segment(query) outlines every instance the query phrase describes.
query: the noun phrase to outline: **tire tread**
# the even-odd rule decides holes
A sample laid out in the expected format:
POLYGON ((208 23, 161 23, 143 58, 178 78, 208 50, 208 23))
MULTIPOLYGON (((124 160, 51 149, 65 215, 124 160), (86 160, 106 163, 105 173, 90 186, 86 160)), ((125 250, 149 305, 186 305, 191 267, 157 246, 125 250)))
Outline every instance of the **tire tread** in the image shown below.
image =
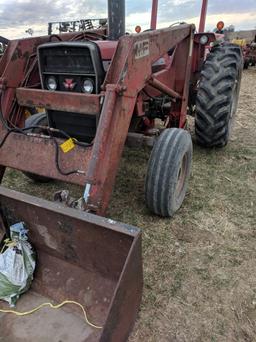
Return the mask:
POLYGON ((230 111, 232 98, 232 94, 236 80, 240 83, 239 75, 241 74, 242 64, 242 57, 240 47, 234 44, 226 43, 224 44, 213 48, 207 58, 202 69, 196 103, 195 131, 197 142, 201 145, 208 147, 221 147, 227 144, 229 136, 228 127, 230 115, 230 111))

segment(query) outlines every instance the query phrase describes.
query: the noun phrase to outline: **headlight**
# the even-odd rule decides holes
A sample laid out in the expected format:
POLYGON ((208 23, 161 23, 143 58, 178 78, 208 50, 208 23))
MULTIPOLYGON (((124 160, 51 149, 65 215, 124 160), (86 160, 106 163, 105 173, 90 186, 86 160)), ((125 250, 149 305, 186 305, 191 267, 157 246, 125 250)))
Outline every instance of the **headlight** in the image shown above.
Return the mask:
POLYGON ((92 80, 88 79, 84 80, 83 84, 82 89, 84 93, 88 93, 91 94, 93 92, 94 88, 94 84, 92 80))
POLYGON ((200 44, 202 45, 206 45, 208 42, 208 36, 204 35, 203 34, 200 38, 200 44))
POLYGON ((46 83, 48 90, 53 91, 55 91, 57 88, 57 82, 55 78, 56 77, 51 76, 47 79, 46 83))

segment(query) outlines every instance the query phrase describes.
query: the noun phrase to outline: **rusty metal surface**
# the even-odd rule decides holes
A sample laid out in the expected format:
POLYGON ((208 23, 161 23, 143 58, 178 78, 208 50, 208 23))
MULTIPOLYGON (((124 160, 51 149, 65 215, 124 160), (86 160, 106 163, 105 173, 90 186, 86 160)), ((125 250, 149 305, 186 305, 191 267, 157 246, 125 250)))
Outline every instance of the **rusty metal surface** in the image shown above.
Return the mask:
POLYGON ((91 210, 103 215, 108 205, 112 191, 119 163, 127 135, 136 100, 135 96, 129 98, 118 95, 118 87, 108 84, 102 111, 92 149, 92 154, 91 159, 88 165, 88 169, 86 174, 85 189, 89 189, 88 194, 85 194, 85 200, 87 207, 91 210))
POLYGON ((152 148, 157 138, 157 135, 150 136, 146 136, 146 135, 134 132, 129 132, 127 136, 126 142, 126 146, 136 148, 148 147, 152 148))
POLYGON ((182 96, 170 88, 168 87, 160 81, 155 78, 153 78, 149 81, 149 85, 153 86, 154 87, 164 93, 172 97, 180 99, 182 98, 182 96))
POLYGON ((111 66, 107 74, 104 84, 118 84, 121 86, 127 86, 127 90, 126 95, 135 96, 144 87, 146 82, 152 77, 152 64, 165 54, 172 48, 189 36, 193 35, 194 25, 183 24, 174 27, 145 32, 122 37, 119 41, 111 66))
POLYGON ((101 52, 102 59, 105 60, 111 60, 118 44, 118 42, 116 41, 111 41, 107 40, 101 41, 100 40, 95 42, 99 47, 101 52))
POLYGON ((59 92, 55 92, 44 90, 33 89, 23 88, 17 88, 16 95, 18 102, 21 106, 32 107, 42 107, 48 110, 57 110, 61 111, 81 113, 94 115, 99 114, 100 110, 100 95, 89 95, 78 93, 59 92))
MULTIPOLYGON (((184 127, 186 119, 186 115, 188 100, 188 91, 191 66, 194 26, 192 25, 180 25, 180 27, 171 28, 122 37, 119 41, 117 49, 106 77, 104 85, 105 95, 105 99, 97 131, 92 150, 92 157, 88 165, 88 169, 85 182, 85 192, 84 196, 87 208, 100 214, 104 214, 108 205, 112 191, 119 162, 135 106, 138 94, 145 86, 152 76, 152 64, 161 56, 165 54, 172 47, 179 43, 177 50, 177 58, 174 58, 173 67, 175 71, 174 76, 174 91, 182 95, 182 100, 177 103, 175 108, 180 117, 180 127, 184 127)), ((161 73, 165 74, 165 79, 171 79, 171 69, 167 69, 161 73)))
MULTIPOLYGON (((91 30, 81 33, 73 32, 75 33, 68 33, 62 34, 60 38, 56 35, 36 37, 10 41, 4 55, 0 61, 0 86, 4 91, 4 95, 1 99, 1 110, 5 118, 8 118, 11 107, 15 98, 16 88, 21 87, 21 84, 25 77, 26 66, 36 57, 37 49, 41 44, 48 43, 52 41, 65 41, 74 40, 82 34, 82 38, 84 37, 93 38, 89 35, 94 33, 99 34, 106 34, 106 29, 98 29, 96 30, 91 30)), ((31 85, 40 83, 40 79, 37 66, 36 64, 31 76, 31 85)))
MULTIPOLYGON (((57 302, 67 299, 78 301, 86 307, 90 320, 105 327, 94 335, 93 329, 87 339, 86 337, 80 341, 125 341, 134 323, 141 299, 142 285, 141 232, 136 228, 90 214, 86 214, 72 209, 62 207, 54 203, 23 194, 0 187, 0 202, 9 224, 20 221, 25 221, 29 230, 29 238, 38 253, 37 268, 32 288, 33 293, 27 297, 27 306, 34 305, 33 292, 57 302)), ((10 316, 1 318, 1 321, 9 319, 9 324, 16 328, 10 316)), ((28 335, 24 339, 29 342, 34 340, 28 335)), ((72 311, 81 317, 76 309, 72 307, 72 311)), ((54 335, 47 338, 55 342, 54 335)), ((29 325, 28 320, 23 323, 29 325)), ((65 323, 69 324, 69 320, 65 323)))
MULTIPOLYGON (((0 162, 1 164, 18 170, 30 172, 43 176, 47 176, 51 178, 63 181, 67 181, 76 184, 83 185, 85 181, 85 174, 74 174, 67 176, 65 176, 59 173, 56 167, 55 159, 56 147, 53 141, 46 137, 34 136, 27 136, 17 133, 11 133, 0 150, 0 162)), ((76 169, 86 172, 89 159, 91 155, 91 147, 85 148, 78 146, 76 146, 73 150, 65 154, 60 151, 59 156, 59 163, 63 171, 77 170, 76 169)), ((59 138, 58 142, 62 142, 59 138)))
POLYGON ((127 271, 122 273, 119 281, 119 285, 116 289, 109 312, 109 324, 105 326, 102 336, 101 342, 110 341, 114 342, 119 341, 124 341, 129 337, 130 330, 135 322, 133 318, 134 316, 134 307, 136 307, 138 311, 142 296, 141 288, 143 287, 143 278, 140 276, 143 272, 141 263, 134 260, 141 260, 141 237, 138 237, 134 243, 134 249, 129 251, 129 256, 126 261, 125 267, 127 271), (133 323, 128 327, 124 320, 119 320, 119 317, 125 317, 129 321, 133 323))

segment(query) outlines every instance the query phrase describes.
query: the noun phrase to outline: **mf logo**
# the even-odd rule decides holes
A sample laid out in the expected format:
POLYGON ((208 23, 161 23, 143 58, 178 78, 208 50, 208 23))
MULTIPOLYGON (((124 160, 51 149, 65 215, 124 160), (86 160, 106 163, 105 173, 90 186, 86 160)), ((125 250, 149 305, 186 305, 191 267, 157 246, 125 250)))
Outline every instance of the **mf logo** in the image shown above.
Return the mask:
POLYGON ((149 39, 144 40, 140 41, 139 41, 135 43, 134 47, 135 59, 139 59, 149 55, 149 39))
POLYGON ((72 80, 74 79, 65 79, 65 81, 63 83, 64 87, 68 90, 73 90, 76 85, 76 83, 72 80))

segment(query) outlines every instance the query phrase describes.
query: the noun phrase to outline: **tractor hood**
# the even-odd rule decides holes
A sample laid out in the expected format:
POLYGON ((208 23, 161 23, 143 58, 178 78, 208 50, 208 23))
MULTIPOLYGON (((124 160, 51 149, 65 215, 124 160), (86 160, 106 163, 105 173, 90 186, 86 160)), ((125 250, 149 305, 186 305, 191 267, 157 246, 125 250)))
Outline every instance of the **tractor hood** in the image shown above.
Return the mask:
POLYGON ((117 47, 118 41, 112 41, 107 40, 103 41, 95 41, 95 42, 98 46, 99 47, 101 52, 102 60, 111 60, 114 54, 117 47))

